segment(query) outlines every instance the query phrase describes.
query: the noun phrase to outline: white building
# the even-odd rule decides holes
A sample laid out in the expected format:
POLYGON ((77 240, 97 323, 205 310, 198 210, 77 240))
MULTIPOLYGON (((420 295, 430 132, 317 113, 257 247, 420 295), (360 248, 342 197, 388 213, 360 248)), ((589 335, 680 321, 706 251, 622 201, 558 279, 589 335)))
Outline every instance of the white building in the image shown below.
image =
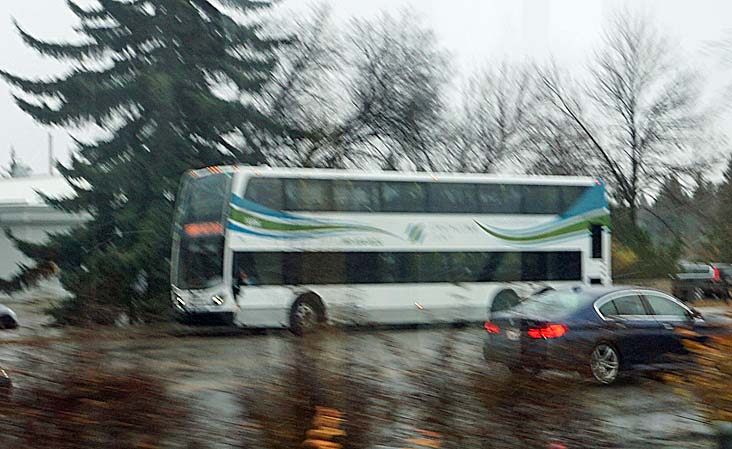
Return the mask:
MULTIPOLYGON (((19 178, 0 178, 0 278, 8 279, 18 272, 18 264, 30 262, 13 245, 3 231, 8 228, 13 235, 20 239, 35 242, 42 242, 49 232, 61 232, 84 221, 84 216, 64 213, 45 204, 37 192, 41 192, 51 198, 73 194, 73 190, 62 176, 41 175, 19 178)), ((32 295, 59 296, 65 294, 57 280, 53 279, 44 282, 35 290, 13 294, 14 298, 32 295)))

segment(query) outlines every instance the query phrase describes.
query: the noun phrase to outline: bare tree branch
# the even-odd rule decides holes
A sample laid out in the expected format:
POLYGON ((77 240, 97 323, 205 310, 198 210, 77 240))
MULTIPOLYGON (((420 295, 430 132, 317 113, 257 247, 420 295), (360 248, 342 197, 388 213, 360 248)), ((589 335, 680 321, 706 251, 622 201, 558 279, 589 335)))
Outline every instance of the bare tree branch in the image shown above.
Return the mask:
POLYGON ((657 187, 660 179, 673 172, 680 176, 690 173, 708 162, 708 158, 699 155, 707 121, 699 106, 700 94, 696 76, 682 67, 667 41, 646 18, 617 12, 606 32, 603 45, 596 54, 590 65, 591 80, 584 89, 585 96, 567 91, 556 71, 543 71, 541 75, 542 84, 551 104, 582 131, 591 144, 588 156, 596 159, 608 176, 615 197, 630 210, 632 219, 636 222, 642 196, 657 187))

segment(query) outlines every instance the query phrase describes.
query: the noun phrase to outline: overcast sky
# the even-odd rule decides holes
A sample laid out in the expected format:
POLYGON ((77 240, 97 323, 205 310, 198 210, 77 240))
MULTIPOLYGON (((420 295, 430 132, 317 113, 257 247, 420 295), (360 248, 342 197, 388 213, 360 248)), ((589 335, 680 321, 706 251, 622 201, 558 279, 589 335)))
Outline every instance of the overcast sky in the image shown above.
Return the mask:
MULTIPOLYGON (((441 43, 454 56, 459 72, 465 73, 492 60, 508 58, 523 59, 530 57, 540 59, 552 57, 568 68, 581 70, 601 38, 601 27, 610 13, 627 3, 623 0, 335 0, 331 2, 337 20, 346 21, 352 17, 369 18, 383 11, 395 11, 408 6, 418 11, 425 23, 435 30, 441 43)), ((636 0, 628 3, 629 8, 653 16, 695 67, 708 76, 707 93, 709 97, 718 97, 727 80, 732 81, 732 71, 718 63, 718 55, 709 50, 709 43, 723 39, 732 31, 732 0, 636 0)), ((62 73, 65 67, 55 61, 39 57, 22 43, 12 25, 13 18, 35 36, 51 40, 73 38, 74 17, 66 6, 66 0, 0 0, 0 68, 22 75, 42 77, 62 73)), ((48 171, 48 131, 53 134, 56 157, 67 160, 72 145, 65 129, 40 127, 14 105, 7 84, 0 83, 0 166, 6 166, 9 159, 10 147, 14 146, 21 159, 30 164, 37 174, 48 171)), ((284 10, 301 10, 313 3, 309 0, 285 0, 284 10)))

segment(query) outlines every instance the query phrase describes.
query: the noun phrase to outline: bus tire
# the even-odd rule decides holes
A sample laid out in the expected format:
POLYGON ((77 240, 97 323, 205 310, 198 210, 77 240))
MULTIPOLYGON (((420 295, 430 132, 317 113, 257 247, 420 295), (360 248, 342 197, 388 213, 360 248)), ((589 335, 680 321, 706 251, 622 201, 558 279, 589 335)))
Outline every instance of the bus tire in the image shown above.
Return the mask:
POLYGON ((320 297, 313 293, 301 295, 293 304, 290 311, 290 330, 296 335, 301 336, 315 331, 321 324, 325 322, 325 308, 320 297))
POLYGON ((506 289, 499 292, 493 299, 490 309, 490 313, 498 312, 509 309, 520 303, 520 298, 514 290, 506 289))

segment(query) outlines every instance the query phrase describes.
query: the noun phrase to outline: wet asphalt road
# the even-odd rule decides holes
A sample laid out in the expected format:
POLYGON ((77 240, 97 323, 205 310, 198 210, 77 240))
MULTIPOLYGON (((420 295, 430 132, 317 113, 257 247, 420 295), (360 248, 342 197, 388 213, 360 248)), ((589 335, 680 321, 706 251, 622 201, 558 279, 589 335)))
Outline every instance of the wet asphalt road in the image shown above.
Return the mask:
MULTIPOLYGON (((164 380, 171 391, 193 405, 213 440, 222 439, 212 447, 227 447, 225 436, 231 427, 241 423, 242 396, 245 392, 268 388, 274 379, 287 382, 283 368, 298 363, 314 363, 325 367, 342 365, 345 359, 356 359, 361 366, 376 367, 379 373, 379 382, 387 387, 392 395, 406 395, 417 387, 409 378, 413 373, 439 364, 441 347, 450 341, 451 369, 456 378, 469 371, 476 371, 487 379, 504 379, 511 375, 503 367, 484 364, 481 351, 481 328, 474 326, 460 329, 440 328, 325 331, 313 346, 283 330, 258 333, 233 331, 225 328, 190 328, 175 326, 142 331, 106 331, 92 339, 87 335, 44 329, 34 325, 0 334, 0 365, 12 373, 16 370, 21 371, 29 354, 34 353, 46 363, 62 362, 54 356, 71 349, 92 349, 104 352, 110 365, 135 364, 164 380), (46 342, 40 347, 29 341, 39 336, 46 342), (305 362, 300 357, 303 353, 312 355, 305 362)), ((579 385, 572 399, 594 417, 593 425, 612 438, 615 447, 640 448, 713 448, 710 430, 701 420, 692 403, 673 392, 672 387, 650 378, 629 378, 612 387, 598 387, 577 376, 549 372, 540 374, 536 381, 536 389, 541 393, 542 385, 559 376, 579 385)), ((16 384, 33 381, 17 372, 16 384)), ((403 427, 403 423, 394 423, 395 428, 403 427)), ((538 413, 552 412, 545 408, 538 413)))

